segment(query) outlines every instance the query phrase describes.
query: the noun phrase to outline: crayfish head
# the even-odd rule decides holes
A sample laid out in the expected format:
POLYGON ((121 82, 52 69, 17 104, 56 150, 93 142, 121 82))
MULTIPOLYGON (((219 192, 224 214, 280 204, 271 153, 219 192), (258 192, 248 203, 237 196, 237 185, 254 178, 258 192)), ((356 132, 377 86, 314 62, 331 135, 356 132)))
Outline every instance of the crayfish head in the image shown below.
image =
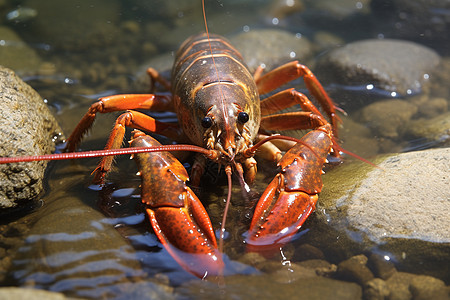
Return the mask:
POLYGON ((222 80, 204 83, 192 92, 192 104, 188 107, 184 107, 180 100, 180 107, 177 113, 179 120, 184 132, 188 135, 190 140, 197 145, 201 145, 210 150, 217 150, 221 155, 222 164, 228 164, 234 160, 238 160, 244 150, 251 146, 258 132, 260 125, 260 115, 259 98, 257 98, 257 93, 251 93, 245 89, 239 84, 233 81, 222 80))
POLYGON ((249 119, 249 115, 236 104, 233 103, 232 107, 228 110, 228 114, 224 114, 214 106, 211 107, 202 122, 202 126, 205 125, 209 126, 205 131, 206 148, 216 150, 220 152, 221 160, 223 164, 228 164, 236 159, 241 160, 244 150, 245 150, 252 145, 252 138, 248 124, 249 119))

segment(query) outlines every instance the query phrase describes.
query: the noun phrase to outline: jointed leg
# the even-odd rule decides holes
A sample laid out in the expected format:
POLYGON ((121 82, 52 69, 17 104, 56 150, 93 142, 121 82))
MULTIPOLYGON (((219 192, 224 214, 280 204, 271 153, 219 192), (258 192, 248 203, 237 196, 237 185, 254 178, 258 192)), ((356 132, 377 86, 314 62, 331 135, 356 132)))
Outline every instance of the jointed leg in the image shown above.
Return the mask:
POLYGON ((170 95, 139 94, 125 94, 123 95, 116 95, 100 98, 98 102, 92 104, 88 111, 80 121, 70 136, 67 140, 66 150, 69 152, 75 151, 85 133, 92 127, 97 113, 105 113, 124 110, 135 109, 147 109, 155 111, 161 111, 172 110, 172 103, 170 95))
POLYGON ((171 90, 171 86, 169 82, 162 77, 158 72, 158 71, 152 68, 148 68, 147 71, 148 76, 149 74, 150 80, 150 92, 153 93, 154 91, 155 86, 155 82, 157 82, 161 84, 167 91, 170 91, 171 90))
MULTIPOLYGON (((324 117, 306 96, 292 89, 286 90, 271 96, 261 102, 261 110, 263 115, 261 121, 261 128, 267 130, 293 130, 316 129, 328 123, 324 117), (297 112, 292 112, 277 114, 271 114, 278 111, 294 105, 295 104, 299 104, 303 111, 297 112)), ((339 156, 339 151, 333 151, 333 155, 339 156)))
MULTIPOLYGON (((107 143, 104 149, 116 149, 120 148, 123 142, 126 127, 130 127, 133 128, 165 135, 166 136, 175 140, 180 136, 180 133, 177 125, 160 122, 151 117, 136 111, 127 111, 127 112, 119 116, 116 121, 115 125, 110 135, 107 143)), ((103 158, 94 172, 95 174, 93 182, 96 183, 103 183, 105 175, 110 171, 114 156, 107 156, 103 158)))
POLYGON ((262 116, 271 114, 293 106, 297 104, 301 107, 303 111, 308 111, 323 117, 321 113, 311 101, 303 94, 297 91, 293 88, 291 88, 280 92, 265 99, 261 101, 260 107, 262 116))
POLYGON ((290 81, 300 77, 303 77, 306 86, 310 92, 323 108, 330 119, 330 122, 333 128, 334 136, 337 136, 337 123, 339 122, 339 118, 336 113, 337 107, 325 91, 323 87, 309 68, 295 61, 279 67, 262 76, 257 75, 256 82, 260 94, 265 94, 270 92, 290 81))
POLYGON ((201 178, 205 171, 207 162, 206 159, 207 158, 203 155, 197 154, 195 157, 194 163, 193 163, 190 177, 190 181, 193 187, 197 188, 199 187, 201 182, 201 178))
POLYGON ((280 114, 273 115, 262 117, 261 122, 261 127, 266 130, 295 130, 314 129, 326 124, 327 122, 324 118, 311 112, 299 111, 301 112, 291 112, 280 114))

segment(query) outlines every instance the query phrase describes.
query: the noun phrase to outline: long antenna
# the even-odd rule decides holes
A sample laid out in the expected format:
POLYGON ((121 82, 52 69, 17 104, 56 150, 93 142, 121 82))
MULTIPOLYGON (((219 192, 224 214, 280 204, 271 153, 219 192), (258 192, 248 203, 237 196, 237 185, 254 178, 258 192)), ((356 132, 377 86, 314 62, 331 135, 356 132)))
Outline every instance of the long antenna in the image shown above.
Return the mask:
POLYGON ((0 157, 0 164, 24 162, 47 160, 64 160, 110 156, 129 154, 156 152, 167 151, 188 151, 197 152, 205 155, 211 159, 217 158, 217 152, 193 145, 166 145, 150 147, 136 147, 117 149, 93 150, 92 151, 80 152, 63 153, 49 154, 30 156, 6 157, 0 157))

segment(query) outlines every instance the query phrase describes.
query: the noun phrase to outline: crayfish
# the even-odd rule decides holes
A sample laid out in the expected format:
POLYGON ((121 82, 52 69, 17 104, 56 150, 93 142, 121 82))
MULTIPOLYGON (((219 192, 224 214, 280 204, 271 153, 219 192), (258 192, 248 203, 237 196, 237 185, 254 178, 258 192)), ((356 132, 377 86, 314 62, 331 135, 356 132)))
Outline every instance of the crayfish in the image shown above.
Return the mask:
MULTIPOLYGON (((252 75, 237 50, 223 37, 206 33, 191 37, 178 49, 169 83, 153 69, 148 70, 152 83, 158 82, 169 90, 172 94, 135 94, 115 95, 101 98, 91 106, 68 139, 66 149, 72 152, 77 148, 86 132, 91 128, 97 113, 106 113, 126 110, 117 120, 104 150, 93 153, 68 153, 30 158, 28 160, 76 158, 96 155, 104 157, 95 171, 94 182, 102 184, 113 163, 113 155, 134 152, 142 180, 142 199, 154 231, 163 245, 183 268, 201 278, 223 274, 224 263, 218 247, 213 227, 204 207, 191 188, 187 186, 188 174, 182 164, 168 151, 173 150, 193 151, 198 152, 190 176, 192 186, 199 186, 207 159, 225 167, 230 189, 232 172, 236 173, 241 183, 251 185, 257 171, 256 154, 279 165, 281 170, 273 179, 257 203, 247 239, 248 251, 264 251, 281 247, 291 239, 314 209, 322 186, 321 175, 323 166, 330 152, 339 155, 339 148, 336 142, 339 118, 336 114, 337 108, 314 75, 307 67, 295 61, 288 63, 265 74, 261 67, 252 75), (299 77, 303 78, 309 91, 320 104, 326 117, 317 108, 305 95, 293 89, 288 89, 269 96, 261 101, 259 96, 266 94, 299 77), (178 118, 178 123, 163 123, 144 113, 140 110, 161 111, 174 111, 178 118), (312 129, 300 140, 282 136, 270 135, 270 131, 312 129), (163 135, 180 144, 163 146, 142 131, 163 135), (131 148, 120 150, 126 127, 134 128, 131 148), (299 104, 302 111, 280 113, 280 111, 299 104), (274 140, 289 140, 284 143, 273 143, 274 140)), ((3 158, 2 163, 27 160, 23 158, 11 159, 3 158)))

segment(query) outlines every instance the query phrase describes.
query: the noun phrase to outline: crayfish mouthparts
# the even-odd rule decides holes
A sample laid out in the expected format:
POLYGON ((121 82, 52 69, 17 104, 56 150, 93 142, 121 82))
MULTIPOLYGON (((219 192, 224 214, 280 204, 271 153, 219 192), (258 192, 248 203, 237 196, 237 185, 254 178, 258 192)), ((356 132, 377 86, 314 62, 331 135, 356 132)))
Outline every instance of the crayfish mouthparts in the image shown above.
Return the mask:
POLYGON ((230 147, 226 150, 228 150, 227 154, 230 160, 230 161, 234 161, 235 156, 236 154, 233 148, 231 147, 230 147))

